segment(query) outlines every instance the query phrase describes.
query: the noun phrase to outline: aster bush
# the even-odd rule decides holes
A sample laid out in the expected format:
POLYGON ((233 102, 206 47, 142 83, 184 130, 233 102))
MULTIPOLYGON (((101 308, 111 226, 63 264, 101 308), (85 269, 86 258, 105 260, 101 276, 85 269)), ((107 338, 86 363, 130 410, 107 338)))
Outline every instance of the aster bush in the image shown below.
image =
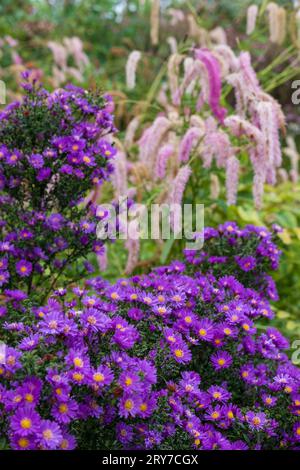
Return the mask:
POLYGON ((78 278, 90 268, 82 262, 82 256, 86 257, 90 251, 101 252, 103 244, 96 240, 96 223, 101 217, 97 215, 97 208, 92 198, 88 205, 83 201, 87 193, 93 188, 98 187, 106 180, 113 170, 112 159, 115 153, 110 136, 114 129, 112 113, 112 104, 109 97, 97 92, 91 92, 72 86, 50 93, 35 83, 27 80, 24 84, 25 95, 23 100, 14 102, 6 107, 0 114, 0 262, 0 284, 7 299, 18 299, 30 295, 46 295, 65 269, 76 261, 78 268, 70 274, 78 278))
POLYGON ((113 285, 99 278, 87 281, 84 288, 74 287, 68 291, 56 291, 44 306, 32 309, 22 322, 2 322, 2 329, 9 337, 5 360, 0 369, 1 384, 0 395, 0 427, 3 446, 19 449, 68 449, 76 447, 91 449, 133 448, 176 449, 298 449, 300 440, 300 371, 287 358, 288 341, 267 322, 274 315, 269 301, 277 298, 276 288, 267 272, 277 267, 280 253, 274 242, 274 236, 264 228, 251 226, 241 229, 231 222, 214 229, 205 229, 205 252, 186 251, 186 261, 175 261, 148 274, 119 280, 113 285))

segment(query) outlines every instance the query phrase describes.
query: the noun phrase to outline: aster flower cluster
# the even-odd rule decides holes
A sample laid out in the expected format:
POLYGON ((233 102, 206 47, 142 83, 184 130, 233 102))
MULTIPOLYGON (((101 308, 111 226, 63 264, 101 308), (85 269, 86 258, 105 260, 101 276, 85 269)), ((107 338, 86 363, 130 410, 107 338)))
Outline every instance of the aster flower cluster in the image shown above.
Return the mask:
POLYGON ((200 260, 188 253, 186 262, 176 261, 149 274, 118 280, 113 286, 99 277, 88 281, 84 287, 54 292, 46 304, 31 311, 31 324, 4 322, 1 329, 9 332, 10 338, 5 359, 0 366, 0 434, 7 447, 18 449, 119 448, 154 449, 253 449, 300 449, 300 372, 287 357, 288 340, 266 322, 273 316, 270 300, 274 298, 276 288, 256 288, 255 277, 265 275, 264 266, 276 267, 278 253, 273 253, 275 246, 271 234, 266 229, 249 226, 241 230, 231 222, 216 229, 206 229, 205 236, 208 240, 210 256, 229 257, 229 250, 235 250, 235 258, 230 258, 226 264, 230 274, 223 275, 213 260, 200 260), (249 277, 250 264, 254 270, 249 277))
POLYGON ((93 199, 87 204, 83 203, 87 192, 103 183, 110 175, 113 170, 112 160, 115 154, 115 150, 111 142, 111 136, 115 129, 112 115, 113 107, 110 97, 72 86, 50 93, 29 79, 29 75, 25 73, 25 96, 22 102, 14 102, 6 107, 0 114, 0 284, 7 298, 12 296, 16 300, 21 296, 29 294, 37 288, 46 288, 45 281, 56 279, 57 274, 73 262, 93 251, 100 254, 103 244, 96 240, 97 206, 93 199))

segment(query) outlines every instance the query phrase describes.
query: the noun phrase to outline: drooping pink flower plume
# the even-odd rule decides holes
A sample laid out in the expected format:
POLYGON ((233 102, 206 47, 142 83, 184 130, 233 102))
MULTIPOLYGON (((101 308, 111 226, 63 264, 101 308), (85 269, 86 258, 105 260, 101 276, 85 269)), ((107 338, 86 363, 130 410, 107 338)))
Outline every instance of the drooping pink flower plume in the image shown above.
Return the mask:
POLYGON ((240 165, 238 159, 234 156, 232 156, 227 160, 226 165, 226 183, 227 203, 228 205, 232 205, 236 204, 239 176, 239 169, 240 165))
POLYGON ((155 170, 154 175, 155 179, 162 179, 165 177, 166 173, 166 168, 168 159, 171 157, 174 152, 174 146, 170 144, 166 144, 159 150, 156 162, 155 170))
POLYGON ((222 123, 228 111, 220 105, 221 91, 222 82, 221 79, 221 70, 220 65, 218 61, 208 49, 202 48, 204 49, 196 49, 195 54, 196 58, 202 62, 206 69, 208 75, 209 87, 209 93, 208 102, 215 117, 222 123))
POLYGON ((127 87, 130 91, 131 90, 135 88, 136 78, 136 71, 139 60, 140 62, 141 56, 141 52, 136 50, 133 50, 129 55, 126 65, 126 81, 127 87))
POLYGON ((179 150, 179 160, 182 162, 187 162, 189 158, 190 154, 192 150, 199 141, 203 135, 203 130, 199 127, 191 127, 185 134, 182 139, 180 143, 179 150))
POLYGON ((172 183, 171 188, 171 190, 169 194, 169 203, 172 204, 181 204, 184 192, 186 186, 192 171, 191 172, 191 168, 187 165, 186 165, 182 167, 181 167, 172 183))

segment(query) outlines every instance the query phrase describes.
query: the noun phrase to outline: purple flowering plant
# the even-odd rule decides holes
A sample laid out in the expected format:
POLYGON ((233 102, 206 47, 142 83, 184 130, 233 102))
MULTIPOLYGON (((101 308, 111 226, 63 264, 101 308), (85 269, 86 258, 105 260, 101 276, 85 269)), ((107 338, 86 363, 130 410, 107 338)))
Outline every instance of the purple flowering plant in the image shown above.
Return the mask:
POLYGON ((0 365, 0 435, 5 448, 24 449, 110 449, 114 448, 235 450, 250 449, 300 449, 300 371, 287 357, 288 341, 274 328, 268 324, 273 315, 271 302, 277 298, 276 288, 267 271, 276 269, 280 253, 274 242, 274 235, 265 229, 250 226, 240 229, 231 221, 215 229, 205 228, 205 253, 185 252, 185 261, 174 261, 168 266, 158 268, 149 274, 119 280, 113 285, 100 278, 89 279, 84 286, 53 293, 46 304, 27 311, 30 322, 13 322, 3 316, 1 329, 10 336, 4 364, 0 365))
POLYGON ((96 239, 97 209, 96 202, 93 198, 87 203, 85 199, 87 192, 99 187, 113 171, 112 160, 116 152, 111 142, 111 135, 115 131, 112 112, 113 106, 110 97, 98 92, 87 91, 71 85, 51 93, 35 82, 30 81, 29 76, 25 73, 23 86, 25 93, 23 100, 11 103, 0 113, 0 286, 7 300, 17 301, 26 296, 46 296, 62 274, 68 273, 67 268, 70 267, 68 281, 79 278, 90 269, 89 264, 81 262, 91 252, 101 253, 103 243, 96 239))

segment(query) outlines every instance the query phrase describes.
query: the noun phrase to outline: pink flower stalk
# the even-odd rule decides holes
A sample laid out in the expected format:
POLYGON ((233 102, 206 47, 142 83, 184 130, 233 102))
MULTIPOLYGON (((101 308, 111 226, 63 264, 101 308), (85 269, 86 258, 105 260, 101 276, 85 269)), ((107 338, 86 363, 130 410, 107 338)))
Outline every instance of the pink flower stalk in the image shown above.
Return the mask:
POLYGON ((234 156, 232 156, 227 160, 226 165, 226 185, 227 201, 227 205, 235 205, 236 203, 238 187, 239 175, 239 169, 240 165, 238 159, 234 156))
POLYGON ((63 41, 70 56, 71 55, 74 59, 75 63, 78 69, 82 72, 84 68, 85 67, 89 64, 89 60, 87 56, 83 51, 83 44, 80 38, 75 36, 75 37, 68 38, 64 38, 64 40, 63 41))
POLYGON ((220 65, 218 61, 212 54, 208 49, 196 49, 195 54, 196 58, 201 61, 204 65, 207 71, 209 82, 209 94, 208 103, 210 106, 212 111, 217 119, 222 123, 228 111, 220 106, 221 90, 222 83, 221 80, 221 72, 220 65))
POLYGON ((192 150, 199 142, 199 141, 203 135, 203 131, 201 128, 197 127, 191 127, 185 134, 182 139, 180 143, 179 150, 179 161, 183 162, 187 162, 190 156, 190 154, 192 150))
POLYGON ((294 138, 290 136, 288 136, 286 140, 288 146, 283 149, 283 150, 285 154, 289 157, 291 164, 291 169, 290 174, 292 182, 296 183, 298 181, 299 173, 299 155, 294 138))
POLYGON ((259 119, 260 127, 264 135, 265 143, 265 154, 266 162, 268 173, 268 182, 271 184, 275 184, 276 180, 276 175, 275 168, 278 168, 281 164, 282 159, 278 125, 277 119, 276 112, 272 103, 268 102, 260 102, 257 107, 259 119))
POLYGON ((115 196, 118 198, 127 194, 127 161, 125 153, 121 151, 118 151, 115 157, 114 162, 115 170, 112 176, 112 180, 115 192, 115 196))
POLYGON ((12 60, 15 65, 20 65, 24 62, 23 61, 21 57, 17 52, 13 50, 11 53, 12 60))
POLYGON ((139 60, 140 62, 141 56, 141 52, 136 50, 134 50, 129 54, 128 59, 126 65, 126 81, 127 87, 130 91, 131 90, 135 88, 136 80, 136 71, 139 60))
POLYGON ((179 70, 180 64, 183 60, 183 56, 179 54, 175 53, 170 56, 170 57, 168 61, 168 73, 169 87, 170 89, 172 102, 176 105, 179 85, 178 84, 179 70))
POLYGON ((209 35, 211 40, 216 44, 222 45, 226 45, 227 43, 227 38, 225 30, 220 26, 218 26, 216 27, 210 31, 209 35))
POLYGON ((184 64, 184 75, 183 80, 180 86, 177 90, 175 95, 173 97, 173 103, 178 107, 180 103, 183 95, 185 91, 188 93, 192 92, 196 82, 195 80, 199 72, 194 60, 191 58, 186 58, 184 64))
POLYGON ((77 81, 82 82, 83 80, 83 76, 80 70, 73 67, 68 67, 65 71, 72 77, 76 79, 77 81))
POLYGON ((177 41, 175 37, 171 36, 167 38, 167 43, 168 43, 170 48, 171 54, 173 54, 177 53, 177 49, 178 49, 177 45, 177 41))
POLYGON ((154 46, 158 45, 159 41, 159 26, 160 6, 160 0, 152 0, 151 5, 150 26, 150 32, 151 42, 154 46))
POLYGON ((99 268, 100 271, 102 272, 106 271, 108 264, 107 252, 107 248, 104 244, 102 252, 96 255, 99 268))
POLYGON ((186 166, 181 167, 171 185, 171 189, 169 195, 168 200, 170 204, 181 204, 182 202, 183 196, 187 183, 192 172, 190 167, 188 165, 184 165, 186 166))
POLYGON ((219 198, 220 192, 220 184, 219 179, 217 175, 213 173, 211 173, 210 176, 210 197, 215 200, 219 198))
POLYGON ((264 192, 264 185, 265 179, 263 174, 258 173, 254 175, 253 186, 253 195, 255 207, 258 209, 260 209, 262 205, 262 201, 264 192))
POLYGON ((126 148, 130 148, 133 145, 135 134, 140 124, 140 118, 139 116, 135 116, 130 122, 127 127, 124 139, 124 144, 126 148))
POLYGON ((182 204, 183 195, 188 181, 192 171, 190 167, 187 165, 180 168, 175 178, 171 183, 171 189, 169 194, 168 201, 171 210, 170 217, 170 224, 175 234, 181 229, 181 225, 182 219, 181 211, 178 210, 182 204))
POLYGON ((229 128, 229 129, 234 136, 239 137, 245 135, 248 139, 254 143, 258 155, 263 159, 264 151, 264 137, 262 131, 257 127, 252 124, 247 120, 243 119, 239 116, 234 115, 227 117, 224 121, 224 125, 229 128))
POLYGON ((169 131, 172 126, 172 124, 170 120, 163 116, 158 116, 154 121, 152 125, 149 129, 145 138, 145 142, 143 142, 140 155, 140 161, 144 162, 151 168, 153 168, 153 164, 162 141, 165 134, 169 131))
POLYGON ((48 44, 49 49, 52 51, 53 57, 56 64, 56 65, 62 69, 65 69, 67 66, 67 62, 68 52, 66 48, 62 45, 54 41, 49 41, 48 44))
POLYGON ((237 72, 239 68, 239 60, 236 56, 233 51, 229 46, 222 44, 223 45, 218 45, 214 47, 214 51, 217 55, 222 57, 226 62, 230 71, 235 72, 237 72))
POLYGON ((168 159, 174 154, 174 149, 173 145, 169 144, 166 144, 159 150, 157 158, 156 163, 154 174, 155 179, 162 179, 165 177, 166 173, 166 168, 168 159))
POLYGON ((254 4, 252 5, 250 5, 247 10, 247 24, 246 33, 247 35, 251 35, 254 31, 255 29, 258 12, 258 6, 254 4))
POLYGON ((260 91, 260 86, 255 72, 252 66, 251 61, 251 57, 248 51, 246 52, 242 52, 239 57, 240 70, 242 74, 244 81, 244 86, 249 88, 251 91, 256 92, 260 91))
POLYGON ((205 125, 205 134, 203 144, 201 151, 201 155, 203 162, 203 168, 210 168, 212 164, 213 158, 216 158, 217 166, 220 168, 225 167, 227 159, 233 154, 233 149, 228 135, 222 130, 218 128, 215 119, 211 117, 206 120, 205 125))

